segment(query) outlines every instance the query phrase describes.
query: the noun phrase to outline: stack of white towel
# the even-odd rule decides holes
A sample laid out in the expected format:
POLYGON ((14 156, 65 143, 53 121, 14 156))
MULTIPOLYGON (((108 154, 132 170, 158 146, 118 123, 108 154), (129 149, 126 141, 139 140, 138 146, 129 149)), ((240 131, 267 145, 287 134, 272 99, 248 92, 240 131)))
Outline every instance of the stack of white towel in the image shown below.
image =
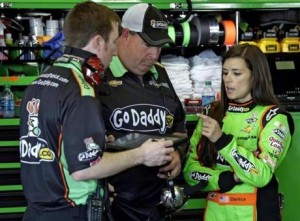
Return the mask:
POLYGON ((199 54, 192 57, 188 59, 181 56, 171 55, 163 55, 161 59, 161 64, 165 67, 168 74, 176 92, 178 96, 182 102, 187 98, 201 98, 201 92, 205 85, 205 80, 211 80, 213 88, 217 95, 220 91, 221 85, 221 76, 222 68, 221 57, 216 55, 212 50, 205 50, 199 54))

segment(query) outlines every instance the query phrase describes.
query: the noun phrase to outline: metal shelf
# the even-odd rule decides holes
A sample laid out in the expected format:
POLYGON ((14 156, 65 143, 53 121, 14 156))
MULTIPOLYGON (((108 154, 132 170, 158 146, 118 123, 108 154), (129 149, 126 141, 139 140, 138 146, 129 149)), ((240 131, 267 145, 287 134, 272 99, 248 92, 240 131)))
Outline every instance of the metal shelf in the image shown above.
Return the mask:
MULTIPOLYGON (((10 77, 2 76, 0 78, 0 86, 2 86, 7 83, 8 83, 12 86, 26 86, 28 85, 38 77, 36 76, 26 76, 28 77, 22 76, 14 76, 10 77)), ((1 122, 0 124, 1 126, 1 122)))
MULTIPOLYGON (((199 0, 192 0, 192 5, 193 9, 207 10, 226 9, 231 9, 229 10, 246 8, 253 9, 257 9, 270 8, 268 9, 299 8, 300 6, 300 0, 288 0, 284 1, 280 0, 254 0, 250 1, 244 0, 211 0, 207 1, 199 0)), ((12 0, 8 1, 4 1, 0 2, 0 8, 28 9, 68 9, 72 8, 75 4, 82 1, 76 0, 66 0, 62 1, 56 0, 49 0, 45 1, 35 0, 12 0)), ((115 1, 107 0, 94 0, 94 2, 105 5, 113 9, 126 9, 132 5, 140 2, 151 3, 155 5, 161 9, 172 9, 176 10, 187 9, 187 4, 185 0, 130 0, 115 1)))

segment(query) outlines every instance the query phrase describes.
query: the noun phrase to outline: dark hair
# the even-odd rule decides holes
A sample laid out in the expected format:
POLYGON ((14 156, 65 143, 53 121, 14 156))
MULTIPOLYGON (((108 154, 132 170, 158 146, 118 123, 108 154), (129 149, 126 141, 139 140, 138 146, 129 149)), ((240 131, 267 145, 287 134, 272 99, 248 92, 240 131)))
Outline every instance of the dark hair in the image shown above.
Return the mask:
POLYGON ((107 41, 111 32, 113 27, 111 23, 116 22, 120 27, 120 17, 112 10, 105 6, 96 3, 91 1, 84 1, 86 2, 79 3, 72 9, 68 13, 65 19, 64 24, 64 33, 66 44, 73 47, 79 48, 83 48, 88 43, 90 39, 96 35, 101 35, 104 40, 107 41))
MULTIPOLYGON (((255 45, 247 44, 240 44, 230 48, 223 57, 223 64, 227 59, 237 57, 235 58, 240 58, 244 59, 248 67, 252 74, 253 84, 251 92, 254 103, 260 105, 279 105, 279 102, 275 96, 272 83, 272 79, 267 59, 264 53, 260 49, 260 48, 255 45)), ((222 80, 221 87, 221 100, 224 112, 226 111, 229 101, 227 97, 225 89, 224 83, 222 80)))
MULTIPOLYGON (((208 167, 214 167, 216 163, 217 155, 217 151, 215 147, 215 144, 210 141, 207 137, 203 136, 202 135, 198 144, 197 151, 198 159, 201 164, 202 165, 208 167)), ((208 105, 203 108, 203 114, 204 114, 211 117, 217 121, 219 122, 220 126, 224 115, 222 112, 221 105, 220 101, 216 101, 208 105)))
MULTIPOLYGON (((275 96, 273 90, 272 80, 268 62, 265 55, 257 46, 248 44, 241 44, 232 47, 227 51, 223 57, 223 65, 226 59, 233 58, 240 58, 244 59, 248 67, 251 72, 253 79, 253 85, 251 93, 254 103, 261 105, 279 105, 279 102, 275 96)), ((210 142, 206 137, 202 136, 198 144, 198 159, 202 165, 207 167, 211 167, 215 166, 217 157, 217 152, 214 146, 214 143, 210 142)), ((221 101, 213 103, 205 108, 211 106, 207 110, 205 114, 213 118, 218 121, 221 127, 222 120, 228 107, 229 100, 227 97, 223 80, 222 79, 221 88, 221 101)))

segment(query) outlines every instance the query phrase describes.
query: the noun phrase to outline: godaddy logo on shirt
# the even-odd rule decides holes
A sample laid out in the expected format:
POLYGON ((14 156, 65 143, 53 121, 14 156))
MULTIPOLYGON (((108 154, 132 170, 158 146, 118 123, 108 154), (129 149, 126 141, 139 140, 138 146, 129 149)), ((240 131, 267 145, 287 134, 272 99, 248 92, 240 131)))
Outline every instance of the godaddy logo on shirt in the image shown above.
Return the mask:
POLYGON ((211 176, 211 175, 207 173, 203 173, 198 171, 193 171, 190 173, 190 177, 194 180, 195 180, 199 181, 204 180, 208 181, 211 176))
POLYGON ((54 161, 55 157, 54 153, 51 149, 47 147, 47 142, 41 138, 35 137, 22 136, 20 139, 20 158, 22 163, 33 164, 40 164, 41 161, 47 162, 51 162, 54 161))
POLYGON ((54 161, 55 157, 53 150, 49 149, 47 141, 40 137, 41 133, 39 126, 39 113, 40 99, 32 98, 32 100, 28 101, 26 107, 28 114, 27 126, 28 126, 27 134, 22 136, 20 139, 20 160, 22 163, 33 164, 40 164, 41 161, 50 162, 54 161))
POLYGON ((114 129, 119 130, 135 131, 148 132, 158 131, 162 134, 165 133, 166 129, 172 127, 174 121, 174 117, 167 108, 158 105, 146 104, 137 104, 115 109, 110 117, 110 121, 114 129))
POLYGON ((238 153, 237 150, 238 149, 233 149, 231 153, 231 154, 235 160, 244 171, 249 172, 253 174, 257 174, 259 173, 257 169, 256 170, 255 165, 243 156, 238 153))
POLYGON ((229 112, 236 112, 241 113, 248 112, 250 109, 247 107, 243 107, 233 106, 229 106, 228 109, 229 112))

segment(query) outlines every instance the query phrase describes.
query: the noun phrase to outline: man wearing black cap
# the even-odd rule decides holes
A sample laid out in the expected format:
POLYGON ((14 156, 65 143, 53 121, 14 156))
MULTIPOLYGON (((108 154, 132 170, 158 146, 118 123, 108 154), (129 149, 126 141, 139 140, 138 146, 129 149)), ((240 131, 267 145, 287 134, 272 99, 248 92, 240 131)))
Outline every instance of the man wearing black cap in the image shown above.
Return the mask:
MULTIPOLYGON (((168 34, 168 22, 164 14, 154 6, 146 3, 140 3, 129 8, 122 17, 122 32, 117 42, 117 56, 114 57, 109 69, 106 72, 107 84, 100 85, 99 91, 103 110, 104 119, 108 133, 115 132, 126 134, 132 132, 144 133, 154 135, 172 135, 186 136, 185 115, 181 103, 176 94, 165 70, 158 62, 162 46, 168 43, 174 43, 168 34)), ((181 161, 179 151, 175 151, 172 155, 172 161, 168 164, 159 168, 152 168, 144 166, 138 166, 123 172, 110 178, 109 182, 113 186, 116 195, 112 204, 112 211, 115 221, 132 221, 163 220, 163 216, 156 205, 160 202, 160 194, 162 190, 166 185, 166 175, 167 173, 174 178, 181 172, 181 161)))

